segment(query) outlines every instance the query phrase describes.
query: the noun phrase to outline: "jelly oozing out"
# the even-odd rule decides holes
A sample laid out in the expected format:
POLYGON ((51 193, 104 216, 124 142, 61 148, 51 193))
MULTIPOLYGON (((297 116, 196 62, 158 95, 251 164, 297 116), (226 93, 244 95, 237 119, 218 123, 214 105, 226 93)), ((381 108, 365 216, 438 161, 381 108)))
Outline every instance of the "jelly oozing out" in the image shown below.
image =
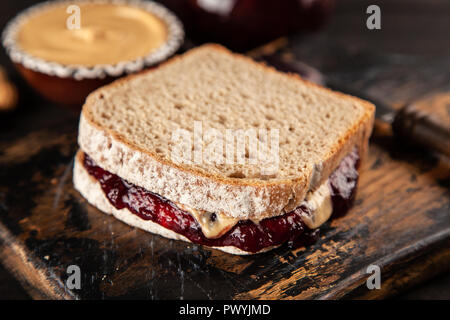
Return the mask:
MULTIPOLYGON (((85 154, 83 164, 91 176, 98 180, 105 195, 111 204, 117 209, 127 208, 131 212, 145 220, 150 220, 164 227, 184 236, 194 243, 209 246, 219 247, 224 246, 233 246, 248 252, 257 252, 267 247, 280 245, 287 242, 291 247, 297 247, 314 243, 318 237, 318 230, 309 230, 301 218, 302 213, 309 209, 302 205, 290 212, 280 216, 263 219, 258 224, 246 219, 241 221, 219 238, 215 239, 205 238, 200 226, 191 214, 180 209, 173 203, 157 194, 153 193, 131 183, 99 167, 89 156, 85 154)), ((331 190, 333 207, 333 215, 342 215, 347 211, 353 201, 358 177, 357 169, 359 161, 358 153, 355 149, 343 159, 340 165, 330 177, 329 181, 331 190)))
POLYGON ((356 189, 359 175, 357 170, 359 166, 359 156, 356 148, 346 156, 341 162, 338 168, 330 175, 329 182, 331 189, 331 195, 333 207, 333 217, 343 216, 350 208, 352 204, 356 193, 356 189))

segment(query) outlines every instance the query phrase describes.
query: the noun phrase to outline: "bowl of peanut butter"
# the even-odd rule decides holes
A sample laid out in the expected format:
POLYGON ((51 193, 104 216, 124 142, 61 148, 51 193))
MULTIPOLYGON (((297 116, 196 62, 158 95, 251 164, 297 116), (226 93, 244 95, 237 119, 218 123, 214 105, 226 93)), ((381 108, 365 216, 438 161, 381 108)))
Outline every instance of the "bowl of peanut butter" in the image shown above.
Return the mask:
POLYGON ((134 73, 153 67, 173 55, 180 47, 184 38, 183 26, 176 16, 160 4, 151 1, 129 0, 74 0, 45 2, 28 8, 9 22, 2 34, 2 42, 10 58, 29 84, 45 97, 54 102, 70 105, 82 105, 87 95, 97 88, 127 74, 134 73))

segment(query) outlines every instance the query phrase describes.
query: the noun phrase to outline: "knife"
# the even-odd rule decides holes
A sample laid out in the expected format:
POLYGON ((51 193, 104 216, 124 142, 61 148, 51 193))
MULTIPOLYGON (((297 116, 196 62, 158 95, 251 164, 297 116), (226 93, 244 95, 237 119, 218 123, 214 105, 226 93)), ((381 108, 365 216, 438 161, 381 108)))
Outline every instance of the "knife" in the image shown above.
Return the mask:
POLYGON ((442 92, 434 93, 408 103, 399 110, 393 108, 381 100, 366 93, 338 83, 328 78, 315 68, 297 60, 284 58, 271 52, 269 54, 263 52, 262 54, 252 54, 251 56, 257 60, 263 61, 281 71, 286 72, 296 73, 308 80, 327 87, 333 90, 342 92, 372 102, 376 107, 375 116, 377 120, 390 126, 395 137, 404 143, 419 145, 437 151, 450 157, 450 92, 442 92))

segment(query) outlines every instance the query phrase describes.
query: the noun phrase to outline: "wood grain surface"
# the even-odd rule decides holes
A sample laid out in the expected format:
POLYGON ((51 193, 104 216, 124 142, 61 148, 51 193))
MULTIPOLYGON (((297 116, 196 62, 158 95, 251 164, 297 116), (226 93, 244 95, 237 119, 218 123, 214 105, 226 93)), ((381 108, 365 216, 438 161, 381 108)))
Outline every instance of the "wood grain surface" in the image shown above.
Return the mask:
MULTIPOLYGON (((344 217, 333 220, 322 227, 319 241, 310 247, 293 250, 283 247, 270 252, 250 257, 234 256, 215 250, 162 238, 128 226, 100 212, 85 201, 72 186, 72 165, 76 148, 78 114, 44 102, 32 100, 19 112, 1 118, 0 151, 0 260, 21 282, 33 298, 78 299, 108 298, 184 299, 309 299, 378 298, 391 296, 450 268, 450 166, 448 158, 399 143, 393 138, 388 127, 378 122, 370 145, 369 156, 363 167, 355 207, 344 217), (67 266, 75 264, 81 268, 82 290, 70 290, 65 286, 67 266), (365 269, 373 263, 381 267, 382 285, 380 290, 368 290, 365 283, 368 277, 365 269)), ((397 107, 432 90, 449 91, 450 74, 436 71, 450 68, 450 58, 429 61, 413 56, 380 54, 351 50, 317 37, 292 42, 282 53, 307 62, 324 71, 327 76, 375 96, 397 107)))

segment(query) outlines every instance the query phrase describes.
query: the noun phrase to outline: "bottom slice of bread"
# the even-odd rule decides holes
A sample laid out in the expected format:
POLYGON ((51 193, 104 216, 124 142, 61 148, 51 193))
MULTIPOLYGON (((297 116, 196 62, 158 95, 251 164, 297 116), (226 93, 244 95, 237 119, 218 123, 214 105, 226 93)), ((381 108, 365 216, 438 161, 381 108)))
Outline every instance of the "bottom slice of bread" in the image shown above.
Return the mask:
MULTIPOLYGON (((189 239, 181 235, 163 227, 149 220, 143 220, 125 208, 119 210, 112 206, 104 194, 99 182, 88 174, 81 161, 82 152, 78 150, 74 163, 73 178, 74 186, 89 203, 105 213, 111 214, 116 218, 127 224, 170 239, 181 240, 192 243, 189 239)), ((257 252, 248 252, 232 246, 224 246, 222 247, 212 247, 214 248, 229 253, 239 255, 245 255, 261 253, 275 248, 274 246, 265 248, 257 252)))

